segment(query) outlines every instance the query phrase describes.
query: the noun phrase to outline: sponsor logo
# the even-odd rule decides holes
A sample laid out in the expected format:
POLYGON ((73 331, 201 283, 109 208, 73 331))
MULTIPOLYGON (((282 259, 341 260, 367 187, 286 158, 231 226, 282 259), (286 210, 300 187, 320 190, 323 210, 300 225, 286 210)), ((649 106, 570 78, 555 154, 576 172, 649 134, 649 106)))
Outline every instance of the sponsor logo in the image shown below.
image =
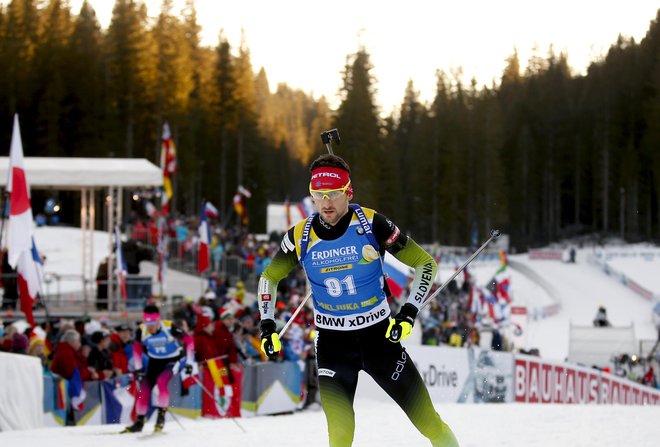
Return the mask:
POLYGON ((322 273, 330 273, 344 270, 348 270, 352 268, 353 268, 353 264, 347 264, 343 265, 323 268, 319 271, 322 273))
POLYGON ((398 227, 395 226, 394 229, 393 233, 390 236, 386 241, 386 245, 391 245, 398 239, 400 235, 400 231, 398 227))
POLYGON ((313 260, 322 260, 336 257, 354 255, 358 255, 356 246, 346 246, 338 248, 326 250, 319 250, 311 252, 313 260))
POLYGON ((325 228, 329 230, 333 229, 332 228, 332 226, 327 223, 319 216, 319 223, 325 228))
POLYGON ((325 368, 321 368, 319 369, 318 370, 318 376, 322 376, 333 377, 335 376, 336 372, 330 369, 325 368))
POLYGON ((445 370, 445 366, 441 365, 439 369, 435 364, 431 364, 427 370, 421 371, 423 379, 426 385, 430 387, 449 388, 454 388, 458 387, 458 373, 454 370, 445 370))
POLYGON ((350 303, 333 305, 331 304, 319 302, 317 305, 325 310, 332 311, 355 310, 360 308, 359 307, 357 303, 350 303))
POLYGON ((372 310, 365 314, 340 316, 332 316, 316 313, 315 320, 317 326, 329 328, 336 328, 339 330, 344 330, 348 328, 358 328, 370 325, 387 317, 390 313, 389 307, 383 307, 372 310))
POLYGON ((365 234, 365 230, 361 227, 363 226, 358 226, 356 229, 356 233, 359 235, 363 235, 365 234))
POLYGON ((378 298, 375 296, 371 298, 360 303, 360 306, 364 308, 365 307, 370 307, 377 303, 378 302, 378 298))
POLYGON ((327 177, 331 178, 340 179, 341 181, 341 177, 339 174, 330 172, 321 172, 314 174, 312 177, 312 179, 314 179, 322 177, 327 177))
POLYGON ((407 358, 407 355, 405 351, 402 351, 402 355, 401 359, 397 360, 395 366, 395 370, 393 373, 391 377, 393 381, 397 381, 400 376, 400 373, 403 372, 407 358))
POLYGON ((360 223, 363 228, 368 228, 367 232, 370 233, 372 232, 370 226, 366 217, 363 212, 356 212, 356 214, 360 223))
POLYGON ((270 303, 268 302, 262 302, 261 305, 262 312, 261 312, 264 316, 268 314, 269 312, 270 307, 270 303))
POLYGON ((271 301, 271 294, 262 294, 261 297, 261 301, 271 301))

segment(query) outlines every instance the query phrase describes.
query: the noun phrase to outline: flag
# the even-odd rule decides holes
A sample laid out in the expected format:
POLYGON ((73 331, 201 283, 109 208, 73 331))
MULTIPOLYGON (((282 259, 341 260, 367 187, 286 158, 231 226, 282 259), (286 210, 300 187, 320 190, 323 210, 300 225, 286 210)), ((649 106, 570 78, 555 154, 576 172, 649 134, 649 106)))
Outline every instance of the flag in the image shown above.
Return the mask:
POLYGON ((287 229, 291 227, 291 219, 290 202, 288 197, 287 197, 284 203, 285 214, 286 218, 286 227, 287 229))
POLYGON ((205 205, 204 212, 208 218, 216 218, 220 215, 218 210, 211 202, 207 201, 205 205))
POLYGON ((13 129, 10 150, 10 163, 6 190, 10 193, 10 212, 8 228, 8 263, 17 271, 21 310, 32 327, 35 325, 32 309, 33 304, 41 290, 41 286, 43 278, 42 264, 33 239, 33 217, 30 200, 29 188, 25 171, 23 152, 18 115, 14 115, 13 129))
POLYGON ((195 361, 192 365, 193 369, 191 373, 186 373, 185 368, 181 371, 180 375, 182 386, 184 390, 187 390, 194 385, 200 380, 199 375, 199 369, 198 365, 195 361))
POLYGON ((163 126, 161 149, 161 167, 163 175, 163 184, 164 194, 162 198, 162 210, 164 214, 169 214, 169 205, 173 195, 172 180, 177 168, 176 157, 176 151, 170 130, 169 124, 166 121, 163 126))
POLYGON ((107 424, 118 424, 122 422, 121 418, 123 409, 122 402, 116 397, 115 390, 119 388, 119 383, 113 383, 109 381, 99 381, 102 406, 102 423, 107 424))
POLYGON ((145 210, 148 216, 152 218, 157 218, 158 216, 158 211, 156 207, 151 201, 147 200, 144 203, 145 210))
POLYGON ((206 365, 208 367, 203 370, 203 382, 204 386, 212 395, 212 397, 203 392, 202 397, 202 415, 208 417, 236 417, 240 416, 240 402, 236 402, 234 388, 230 382, 228 371, 221 357, 207 360, 206 365))
POLYGON ((55 394, 56 392, 55 401, 55 409, 60 410, 65 410, 66 408, 67 391, 66 386, 66 382, 62 377, 57 379, 53 379, 55 383, 55 394))
POLYGON ((222 389, 229 382, 228 377, 227 369, 224 364, 221 358, 215 358, 207 361, 207 365, 215 386, 219 389, 222 389))
POLYGON ((84 401, 86 397, 86 394, 80 372, 78 368, 76 368, 71 379, 69 380, 68 387, 68 392, 71 404, 74 410, 78 411, 82 411, 84 407, 84 401))
POLYGON ((248 225, 248 220, 247 211, 243 199, 242 195, 238 192, 233 196, 233 203, 234 209, 237 215, 241 217, 241 221, 244 225, 248 225))
POLYGON ((203 203, 201 208, 200 217, 200 221, 198 229, 199 242, 198 251, 198 272, 202 273, 208 269, 210 265, 210 255, 209 246, 211 237, 210 236, 210 231, 208 223, 208 219, 206 213, 206 203, 203 203))
POLYGON ((495 275, 494 280, 496 284, 496 288, 495 293, 498 299, 498 300, 502 301, 507 304, 511 304, 511 297, 509 293, 510 281, 510 273, 508 267, 508 260, 505 252, 502 249, 500 252, 500 258, 502 262, 502 266, 498 270, 495 275))
POLYGON ((383 272, 385 275, 388 286, 392 295, 396 298, 400 298, 406 288, 408 283, 411 278, 410 269, 408 266, 399 261, 393 256, 386 252, 383 264, 383 272))
POLYGON ((251 192, 241 185, 239 185, 238 188, 238 193, 239 193, 247 198, 251 198, 252 194, 251 192))
POLYGON ((115 271, 120 289, 122 298, 127 301, 127 288, 126 283, 127 271, 127 267, 125 259, 122 251, 120 234, 118 226, 115 226, 114 234, 115 238, 115 260, 116 262, 115 271))

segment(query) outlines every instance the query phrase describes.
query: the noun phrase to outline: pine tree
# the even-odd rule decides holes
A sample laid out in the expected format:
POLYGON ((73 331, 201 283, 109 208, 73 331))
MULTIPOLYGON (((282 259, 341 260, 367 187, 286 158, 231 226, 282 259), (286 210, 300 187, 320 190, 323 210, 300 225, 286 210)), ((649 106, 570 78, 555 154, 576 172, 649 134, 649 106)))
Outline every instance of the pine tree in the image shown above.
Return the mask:
POLYGON ((351 166, 356 201, 378 208, 380 204, 377 200, 379 158, 381 154, 380 127, 378 112, 374 102, 375 88, 375 80, 370 73, 372 67, 367 49, 361 48, 358 52, 348 58, 343 75, 343 85, 341 89, 341 103, 335 116, 334 127, 338 127, 342 140, 341 155, 351 166))

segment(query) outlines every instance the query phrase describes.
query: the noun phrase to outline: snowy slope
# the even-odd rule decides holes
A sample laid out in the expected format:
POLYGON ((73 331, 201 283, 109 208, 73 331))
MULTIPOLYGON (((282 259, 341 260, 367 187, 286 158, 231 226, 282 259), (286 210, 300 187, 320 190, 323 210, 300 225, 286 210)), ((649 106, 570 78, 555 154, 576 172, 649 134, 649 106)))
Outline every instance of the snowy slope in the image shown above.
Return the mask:
MULTIPOLYGON (((578 325, 591 325, 594 317, 599 306, 605 306, 610 320, 613 326, 626 326, 633 322, 637 339, 657 339, 657 333, 651 319, 653 303, 636 294, 592 264, 587 259, 592 250, 586 249, 577 252, 577 264, 568 264, 557 261, 529 260, 526 255, 517 255, 512 257, 528 266, 555 286, 561 297, 561 308, 559 314, 553 317, 530 323, 528 341, 530 347, 538 347, 543 357, 553 359, 562 360, 568 355, 568 330, 571 322, 578 325)), ((660 261, 656 267, 660 273, 660 261)))

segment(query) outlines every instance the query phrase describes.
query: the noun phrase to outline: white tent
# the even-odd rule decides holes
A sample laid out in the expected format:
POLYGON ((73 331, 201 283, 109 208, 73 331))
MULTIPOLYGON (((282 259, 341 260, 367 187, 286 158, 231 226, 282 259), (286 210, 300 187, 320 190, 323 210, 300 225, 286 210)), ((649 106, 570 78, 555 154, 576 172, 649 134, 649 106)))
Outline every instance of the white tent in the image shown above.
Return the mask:
MULTIPOLYGON (((159 167, 145 159, 93 158, 65 158, 25 157, 25 165, 29 186, 34 189, 52 188, 56 189, 79 190, 86 188, 127 187, 156 187, 162 185, 162 172, 159 167)), ((0 157, 0 179, 6 179, 9 163, 9 157, 0 157)))
MULTIPOLYGON (((93 237, 95 214, 94 191, 107 190, 105 201, 108 213, 107 230, 112 236, 114 225, 122 220, 122 194, 124 188, 145 188, 162 186, 162 172, 159 167, 145 159, 99 158, 69 158, 25 157, 24 162, 29 189, 81 190, 81 222, 82 236, 83 294, 87 297, 91 297, 94 280, 93 247, 93 237)), ((0 157, 0 179, 8 179, 9 157, 0 157)), ((113 271, 111 257, 108 271, 113 271)), ((108 290, 112 290, 111 283, 108 290)), ((112 281, 112 275, 108 278, 112 281)))

